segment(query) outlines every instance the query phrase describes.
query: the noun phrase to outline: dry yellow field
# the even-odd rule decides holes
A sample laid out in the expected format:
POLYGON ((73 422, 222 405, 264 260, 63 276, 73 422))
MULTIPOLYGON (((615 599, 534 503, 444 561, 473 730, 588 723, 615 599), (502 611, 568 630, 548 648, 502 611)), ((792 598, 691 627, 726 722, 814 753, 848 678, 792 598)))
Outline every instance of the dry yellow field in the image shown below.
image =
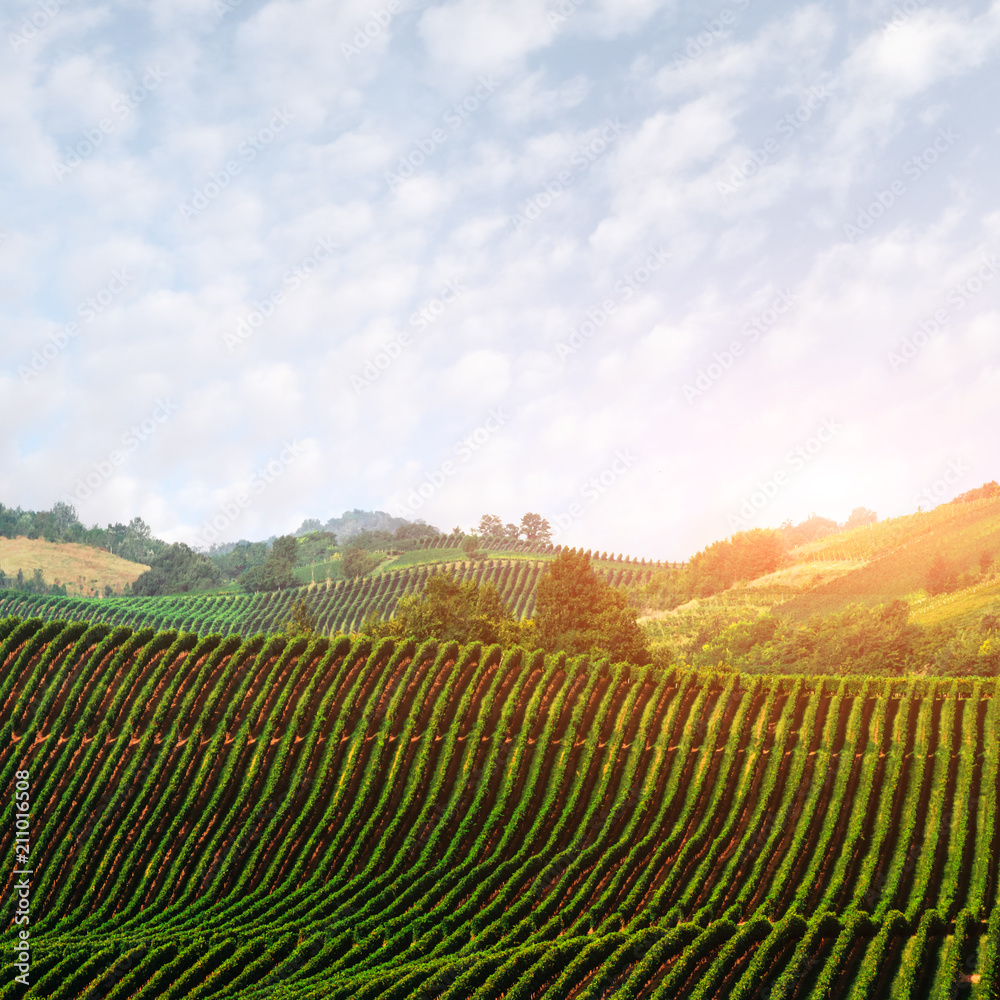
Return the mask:
POLYGON ((103 593, 106 585, 110 585, 115 593, 120 593, 125 583, 132 583, 150 567, 122 559, 102 549, 75 543, 53 543, 43 540, 21 537, 13 539, 0 538, 0 567, 8 577, 15 576, 20 568, 26 580, 30 580, 36 568, 41 568, 46 584, 66 584, 68 594, 76 596, 89 596, 103 593))

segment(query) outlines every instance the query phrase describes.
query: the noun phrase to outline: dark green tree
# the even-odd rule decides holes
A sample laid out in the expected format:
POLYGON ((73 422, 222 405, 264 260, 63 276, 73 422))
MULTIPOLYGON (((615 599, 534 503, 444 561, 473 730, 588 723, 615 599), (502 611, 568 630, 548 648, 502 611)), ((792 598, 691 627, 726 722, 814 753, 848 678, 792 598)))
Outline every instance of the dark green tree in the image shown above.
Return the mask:
POLYGON ((204 555, 196 552, 184 543, 174 543, 150 560, 150 570, 140 575, 133 585, 132 593, 136 595, 152 596, 201 590, 219 586, 222 581, 221 571, 204 555))
POLYGON ((515 619, 492 584, 473 581, 458 583, 449 572, 434 575, 427 581, 422 594, 401 598, 393 615, 388 621, 380 621, 371 616, 361 628, 366 633, 379 636, 414 637, 421 641, 432 638, 442 641, 453 640, 463 643, 478 641, 486 644, 521 645, 535 649, 532 626, 515 619))
POLYGON ((251 567, 239 577, 238 584, 244 591, 251 592, 271 591, 294 586, 295 582, 292 571, 296 560, 298 544, 294 535, 286 535, 275 539, 268 557, 262 565, 251 567))
POLYGON ((340 569, 341 575, 348 579, 354 579, 368 574, 380 564, 382 558, 357 546, 350 546, 343 555, 340 569))

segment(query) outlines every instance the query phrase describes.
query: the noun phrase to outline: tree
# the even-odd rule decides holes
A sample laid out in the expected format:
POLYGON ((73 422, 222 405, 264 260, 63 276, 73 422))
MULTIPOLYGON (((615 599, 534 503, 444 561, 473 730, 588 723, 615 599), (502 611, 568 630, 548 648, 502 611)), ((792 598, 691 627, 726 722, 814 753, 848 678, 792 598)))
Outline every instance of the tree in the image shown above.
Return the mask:
POLYGON ((293 604, 290 617, 281 626, 282 633, 290 639, 303 637, 309 640, 317 638, 321 635, 316 620, 309 610, 308 604, 304 598, 293 604))
POLYGON ((840 529, 836 521, 812 513, 808 519, 795 526, 788 526, 782 525, 782 533, 787 543, 790 548, 837 533, 840 529))
POLYGON ((462 540, 461 547, 467 558, 474 561, 478 561, 487 558, 487 550, 480 549, 479 544, 481 539, 473 535, 467 535, 462 540))
POLYGON ((184 543, 174 543, 150 560, 150 570, 140 575, 133 585, 132 593, 136 595, 152 596, 201 590, 218 586, 222 581, 221 573, 217 566, 204 555, 196 552, 184 543))
POLYGON ((72 528, 80 524, 75 508, 71 505, 63 502, 57 502, 52 506, 51 515, 53 523, 60 537, 64 539, 70 534, 72 528))
POLYGON ((502 536, 504 529, 503 522, 499 516, 492 514, 483 514, 478 525, 474 532, 484 536, 502 536))
POLYGON ((933 596, 954 590, 957 584, 957 574, 953 566, 946 560, 942 554, 938 553, 935 557, 928 571, 926 581, 927 593, 933 596))
POLYGON ((519 538, 520 530, 516 524, 508 523, 504 526, 503 533, 503 537, 510 540, 515 541, 519 538))
POLYGON ((864 507, 856 507, 852 511, 848 519, 843 526, 843 530, 848 530, 877 523, 878 519, 877 514, 873 511, 864 507))
POLYGON ((524 513, 522 518, 519 531, 524 534, 526 540, 551 542, 551 527, 548 521, 543 519, 538 513, 524 513))
POLYGON ((649 655, 644 636, 636 621, 636 611, 627 605, 624 595, 597 577, 584 553, 564 549, 549 563, 538 584, 535 611, 535 619, 540 645, 549 652, 563 650, 570 654, 588 653, 596 657, 605 657, 637 663, 649 663, 649 655))
POLYGON ((361 630, 373 636, 413 637, 420 641, 431 639, 464 643, 476 641, 486 644, 521 645, 530 649, 536 647, 533 624, 519 623, 513 616, 492 584, 473 581, 458 584, 450 572, 434 574, 427 582, 421 594, 401 598, 392 617, 386 622, 369 615, 361 630))
POLYGON ((341 574, 348 579, 354 579, 366 575, 374 569, 381 561, 380 557, 357 546, 352 546, 347 549, 342 558, 341 565, 341 574))
POLYGON ((298 543, 294 535, 286 535, 275 539, 265 563, 249 568, 238 579, 239 586, 244 590, 252 593, 277 590, 293 586, 295 582, 292 570, 296 561, 298 543))

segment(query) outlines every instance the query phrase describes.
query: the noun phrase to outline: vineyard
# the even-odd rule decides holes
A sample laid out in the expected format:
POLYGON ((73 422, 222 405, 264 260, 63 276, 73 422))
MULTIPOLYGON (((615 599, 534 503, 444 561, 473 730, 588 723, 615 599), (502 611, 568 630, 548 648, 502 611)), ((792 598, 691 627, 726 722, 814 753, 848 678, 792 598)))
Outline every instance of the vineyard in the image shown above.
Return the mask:
POLYGON ((129 628, 97 621, 0 620, 0 703, 4 857, 13 857, 15 781, 27 772, 31 798, 30 989, 15 985, 8 957, 0 996, 229 1000, 424 998, 756 999, 997 996, 1000 977, 997 851, 998 733, 996 682, 757 677, 634 668, 474 645, 228 635, 129 628))
MULTIPOLYGON (((203 635, 215 633, 248 637, 259 632, 277 631, 290 618, 294 605, 304 600, 319 631, 327 635, 359 629, 365 617, 372 612, 388 619, 402 595, 420 593, 430 575, 450 569, 458 581, 473 580, 492 583, 515 616, 527 619, 533 612, 537 582, 547 562, 540 560, 491 559, 481 562, 436 563, 387 572, 377 576, 250 595, 177 595, 153 597, 73 598, 18 593, 0 594, 0 615, 98 622, 134 628, 176 629, 203 635)), ((595 570, 613 586, 647 581, 653 568, 630 564, 595 570)))

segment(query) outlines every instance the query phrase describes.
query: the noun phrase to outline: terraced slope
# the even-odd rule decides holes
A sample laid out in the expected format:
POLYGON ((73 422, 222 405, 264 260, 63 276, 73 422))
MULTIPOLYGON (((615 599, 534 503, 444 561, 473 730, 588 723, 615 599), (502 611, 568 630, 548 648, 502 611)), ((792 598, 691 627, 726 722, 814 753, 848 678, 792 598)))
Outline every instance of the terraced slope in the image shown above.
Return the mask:
MULTIPOLYGON (((277 631, 289 619, 294 604, 304 599, 320 631, 328 635, 358 629, 366 616, 372 611, 389 618, 401 596, 420 592, 430 575, 450 569, 459 581, 474 580, 493 583, 513 613, 523 619, 533 613, 537 582, 547 562, 533 559, 493 559, 478 563, 467 562, 441 563, 406 568, 360 579, 251 595, 174 595, 159 597, 71 598, 0 592, 0 615, 101 622, 132 627, 176 628, 206 636, 213 633, 249 636, 264 631, 277 631)), ((650 578, 652 567, 626 565, 596 569, 597 573, 614 585, 633 583, 650 578)))
MULTIPOLYGON (((854 997, 995 996, 1000 933, 997 872, 998 719, 996 683, 759 678, 622 668, 492 647, 358 641, 204 636, 87 623, 0 621, 0 771, 7 790, 24 774, 30 797, 30 990, 32 997, 245 998, 645 998, 854 997)), ((1 847, 10 858, 14 835, 13 794, 5 794, 1 847)), ((7 965, 0 996, 26 995, 7 965)))

